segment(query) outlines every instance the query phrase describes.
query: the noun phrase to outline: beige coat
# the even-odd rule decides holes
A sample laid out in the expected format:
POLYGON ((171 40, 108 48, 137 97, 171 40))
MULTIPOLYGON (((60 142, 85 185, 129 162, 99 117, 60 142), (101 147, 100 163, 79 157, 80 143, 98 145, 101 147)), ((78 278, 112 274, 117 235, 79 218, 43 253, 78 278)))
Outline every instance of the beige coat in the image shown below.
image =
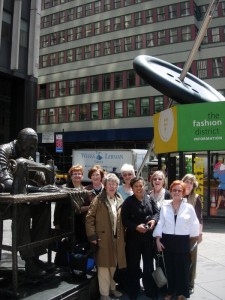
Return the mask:
POLYGON ((117 202, 117 237, 118 238, 114 239, 113 230, 114 226, 113 225, 114 220, 113 215, 110 204, 107 198, 106 190, 104 189, 101 194, 95 197, 91 203, 90 207, 86 216, 86 231, 89 242, 96 240, 98 241, 98 248, 96 256, 96 262, 97 266, 102 267, 116 267, 117 263, 119 268, 125 268, 126 266, 125 246, 124 235, 124 229, 122 224, 121 213, 121 205, 123 201, 118 194, 115 195, 117 202), (116 251, 117 262, 116 262, 114 251, 116 251))

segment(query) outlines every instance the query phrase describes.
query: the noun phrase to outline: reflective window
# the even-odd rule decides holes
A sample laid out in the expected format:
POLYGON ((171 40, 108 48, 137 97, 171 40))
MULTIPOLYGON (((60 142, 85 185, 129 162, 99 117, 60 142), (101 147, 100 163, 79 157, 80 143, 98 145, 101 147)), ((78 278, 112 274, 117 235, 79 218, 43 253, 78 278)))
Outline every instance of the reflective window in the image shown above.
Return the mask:
POLYGON ((116 101, 114 103, 115 107, 114 110, 114 114, 115 118, 119 118, 123 117, 123 101, 121 100, 116 101))

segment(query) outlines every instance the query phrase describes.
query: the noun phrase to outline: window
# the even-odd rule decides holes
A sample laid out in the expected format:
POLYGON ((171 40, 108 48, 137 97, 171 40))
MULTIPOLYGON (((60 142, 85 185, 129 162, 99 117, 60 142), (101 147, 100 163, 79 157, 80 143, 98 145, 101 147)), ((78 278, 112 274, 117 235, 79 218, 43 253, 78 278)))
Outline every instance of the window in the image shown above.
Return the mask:
POLYGON ((50 33, 50 44, 51 46, 56 45, 57 41, 56 37, 57 39, 57 34, 56 33, 52 33, 51 35, 50 33))
POLYGON ((157 10, 157 21, 160 21, 158 22, 163 21, 165 20, 165 7, 164 6, 162 7, 158 7, 157 10))
POLYGON ((92 10, 91 3, 89 3, 85 5, 85 16, 90 16, 92 14, 92 10))
POLYGON ((65 43, 66 41, 66 31, 60 31, 59 34, 59 43, 65 43))
POLYGON ((108 19, 106 20, 104 20, 104 30, 105 34, 106 32, 110 32, 111 30, 110 24, 110 20, 108 19))
POLYGON ((141 98, 140 101, 140 112, 141 116, 149 116, 150 114, 150 105, 149 98, 141 98))
POLYGON ((88 79, 86 78, 81 78, 80 81, 80 94, 83 94, 87 93, 88 89, 88 79))
POLYGON ((132 37, 125 37, 124 44, 124 51, 131 51, 132 49, 132 37))
POLYGON ((101 1, 95 1, 94 4, 94 13, 96 14, 101 12, 101 1))
POLYGON ((69 80, 69 95, 75 95, 76 93, 76 79, 71 79, 73 80, 69 80))
POLYGON ((81 39, 82 37, 82 26, 78 26, 77 28, 76 26, 76 39, 81 39))
POLYGON ((64 59, 65 55, 64 51, 60 51, 58 54, 59 59, 58 57, 59 64, 64 64, 64 59))
POLYGON ((94 47, 94 57, 99 57, 100 55, 101 48, 99 43, 97 44, 95 44, 94 47))
POLYGON ((164 30, 160 31, 157 32, 158 38, 158 46, 165 45, 166 43, 166 31, 164 30))
POLYGON ((91 120, 97 120, 98 118, 98 103, 93 103, 95 104, 91 104, 91 120))
POLYGON ((135 49, 142 49, 143 45, 142 47, 142 39, 143 41, 142 35, 136 35, 135 38, 135 49))
POLYGON ((67 20, 70 21, 74 20, 74 8, 71 8, 67 10, 67 20))
POLYGON ((114 18, 114 30, 117 31, 115 30, 120 30, 121 28, 121 17, 118 17, 114 18))
POLYGON ((22 20, 21 21, 20 37, 20 46, 23 47, 27 48, 28 46, 28 23, 26 21, 22 20))
POLYGON ((212 72, 212 76, 215 77, 222 77, 224 76, 223 67, 223 58, 213 58, 212 72))
POLYGON ((77 20, 78 18, 82 18, 83 12, 83 7, 81 6, 77 6, 76 12, 76 16, 77 20))
POLYGON ((117 72, 115 73, 114 74, 114 88, 116 89, 123 88, 123 73, 121 72, 117 72))
POLYGON ((48 122, 49 124, 53 124, 56 123, 56 108, 50 108, 48 112, 49 112, 48 118, 48 122))
POLYGON ((142 13, 140 12, 136 12, 135 15, 135 26, 139 26, 142 25, 142 13))
POLYGON ((53 7, 58 5, 59 4, 59 0, 52 0, 52 5, 53 7))
POLYGON ((58 24, 58 14, 54 13, 53 15, 52 13, 51 24, 53 26, 58 24))
POLYGON ((59 84, 59 96, 66 96, 66 81, 60 81, 59 84))
POLYGON ((151 9, 147 10, 146 11, 146 22, 147 24, 152 23, 153 23, 153 10, 151 9))
POLYGON ((92 76, 91 79, 91 92, 98 92, 98 88, 99 82, 98 76, 92 76))
POLYGON ((164 109, 164 105, 163 96, 155 96, 154 99, 154 113, 156 113, 162 111, 164 109))
POLYGON ((127 71, 127 88, 135 87, 136 85, 135 78, 136 80, 136 72, 133 70, 129 71, 127 71))
POLYGON ((155 46, 154 41, 154 33, 147 33, 146 36, 146 45, 147 47, 151 47, 155 46))
POLYGON ((217 28, 213 28, 211 29, 212 31, 212 41, 213 43, 220 42, 220 34, 218 26, 217 28))
POLYGON ((97 35, 101 33, 101 22, 100 21, 95 23, 94 24, 94 35, 97 35))
POLYGON ((125 15, 124 18, 124 28, 126 29, 132 27, 132 17, 130 13, 129 15, 125 15))
POLYGON ((39 89, 39 99, 46 99, 46 84, 40 84, 39 89))
POLYGON ((48 46, 49 42, 48 41, 48 35, 44 36, 42 36, 41 39, 41 48, 49 47, 48 46))
POLYGON ((114 47, 114 53, 120 53, 122 51, 121 44, 121 39, 118 39, 113 41, 114 47))
POLYGON ((109 11, 110 9, 110 0, 104 0, 104 11, 109 11))
POLYGON ((42 1, 44 2, 44 9, 50 8, 51 6, 50 0, 46 0, 42 1))
POLYGON ((224 0, 221 4, 222 8, 221 13, 222 11, 222 16, 225 16, 225 2, 224 0))
POLYGON ((177 5, 175 4, 171 5, 169 5, 169 19, 172 19, 177 18, 177 5))
POLYGON ((110 89, 110 74, 103 74, 103 83, 102 87, 103 91, 111 90, 110 89))
POLYGON ((51 53, 50 56, 50 66, 57 65, 56 54, 57 53, 51 53))
POLYGON ((191 30, 190 26, 184 26, 186 27, 182 27, 181 30, 181 40, 184 41, 190 41, 191 39, 191 30))
POLYGON ((69 49, 71 50, 67 50, 66 53, 66 59, 67 63, 69 63, 73 61, 73 49, 69 49))
POLYGON ((46 124, 46 120, 47 110, 46 109, 43 109, 39 110, 39 117, 38 124, 41 125, 45 125, 46 124))
POLYGON ((104 55, 108 55, 111 54, 111 44, 109 40, 108 42, 104 42, 104 55))
POLYGON ((80 48, 76 48, 75 57, 76 55, 75 60, 77 61, 82 60, 82 47, 78 47, 80 48))
POLYGON ((49 97, 52 98, 56 97, 56 83, 50 83, 49 88, 49 97))
POLYGON ((186 16, 190 15, 190 2, 188 1, 184 2, 182 2, 180 3, 181 7, 181 16, 186 16))
POLYGON ((84 53, 85 59, 87 59, 91 58, 91 45, 88 45, 84 47, 84 53))
POLYGON ((42 65, 40 66, 44 67, 47 67, 48 65, 48 55, 44 55, 40 58, 42 58, 42 65))
POLYGON ((130 117, 135 117, 136 115, 136 100, 134 99, 131 99, 127 100, 127 116, 130 117))
POLYGON ((88 37, 92 35, 92 29, 91 24, 87 24, 86 26, 85 24, 85 37, 88 37))
POLYGON ((11 31, 12 17, 8 12, 7 14, 4 10, 3 12, 2 29, 2 38, 6 41, 8 42, 11 41, 11 31))
POLYGON ((132 0, 124 0, 124 6, 128 6, 132 4, 132 0))
POLYGON ((59 21, 61 24, 65 22, 66 22, 66 12, 65 11, 61 11, 59 14, 59 21))
POLYGON ((121 7, 121 0, 114 0, 114 8, 116 9, 121 7))
POLYGON ((207 76, 207 60, 201 60, 197 61, 197 77, 202 78, 207 78, 208 74, 207 76))
POLYGON ((49 16, 45 16, 44 18, 43 16, 43 28, 49 27, 50 25, 50 21, 48 20, 50 20, 49 16))
POLYGON ((68 121, 71 122, 75 122, 76 120, 76 107, 74 106, 69 106, 68 109, 68 121))
POLYGON ((102 105, 102 119, 110 119, 110 102, 103 102, 102 105))
POLYGON ((114 114, 115 118, 122 118, 123 116, 123 102, 122 100, 119 100, 114 102, 115 103, 114 114))
POLYGON ((79 107, 79 120, 82 121, 87 120, 87 104, 80 104, 79 107))
POLYGON ((59 107, 58 110, 58 121, 59 123, 63 123, 66 122, 66 107, 59 107))
POLYGON ((172 29, 169 30, 170 38, 170 43, 172 44, 173 43, 177 43, 178 41, 178 29, 176 28, 172 29))
POLYGON ((73 41, 74 39, 74 31, 71 27, 71 29, 68 29, 67 32, 67 41, 70 42, 68 41, 73 41))

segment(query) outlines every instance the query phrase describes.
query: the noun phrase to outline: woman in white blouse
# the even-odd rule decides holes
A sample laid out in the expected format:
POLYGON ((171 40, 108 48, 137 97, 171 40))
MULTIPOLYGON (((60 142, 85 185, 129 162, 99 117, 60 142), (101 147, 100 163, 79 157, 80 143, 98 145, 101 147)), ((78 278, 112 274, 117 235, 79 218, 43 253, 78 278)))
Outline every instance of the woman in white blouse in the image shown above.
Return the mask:
POLYGON ((185 195, 186 187, 185 183, 179 180, 175 180, 170 186, 170 191, 172 198, 172 200, 165 201, 160 211, 160 219, 152 235, 156 238, 156 242, 158 251, 163 251, 165 260, 165 264, 168 282, 168 294, 163 300, 170 300, 174 295, 178 296, 177 300, 181 300, 189 298, 189 279, 190 255, 189 257, 190 249, 190 238, 196 238, 196 242, 199 235, 199 222, 195 212, 193 206, 186 201, 183 197, 185 195))

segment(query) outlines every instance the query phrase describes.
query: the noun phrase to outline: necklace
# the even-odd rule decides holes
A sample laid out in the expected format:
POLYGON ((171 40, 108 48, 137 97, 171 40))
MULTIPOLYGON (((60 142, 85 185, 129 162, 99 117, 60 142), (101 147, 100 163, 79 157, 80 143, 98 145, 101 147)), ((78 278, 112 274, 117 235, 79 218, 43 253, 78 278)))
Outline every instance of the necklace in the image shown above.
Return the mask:
POLYGON ((174 204, 174 203, 172 203, 172 207, 174 212, 174 215, 177 215, 181 204, 180 202, 176 207, 174 204))

